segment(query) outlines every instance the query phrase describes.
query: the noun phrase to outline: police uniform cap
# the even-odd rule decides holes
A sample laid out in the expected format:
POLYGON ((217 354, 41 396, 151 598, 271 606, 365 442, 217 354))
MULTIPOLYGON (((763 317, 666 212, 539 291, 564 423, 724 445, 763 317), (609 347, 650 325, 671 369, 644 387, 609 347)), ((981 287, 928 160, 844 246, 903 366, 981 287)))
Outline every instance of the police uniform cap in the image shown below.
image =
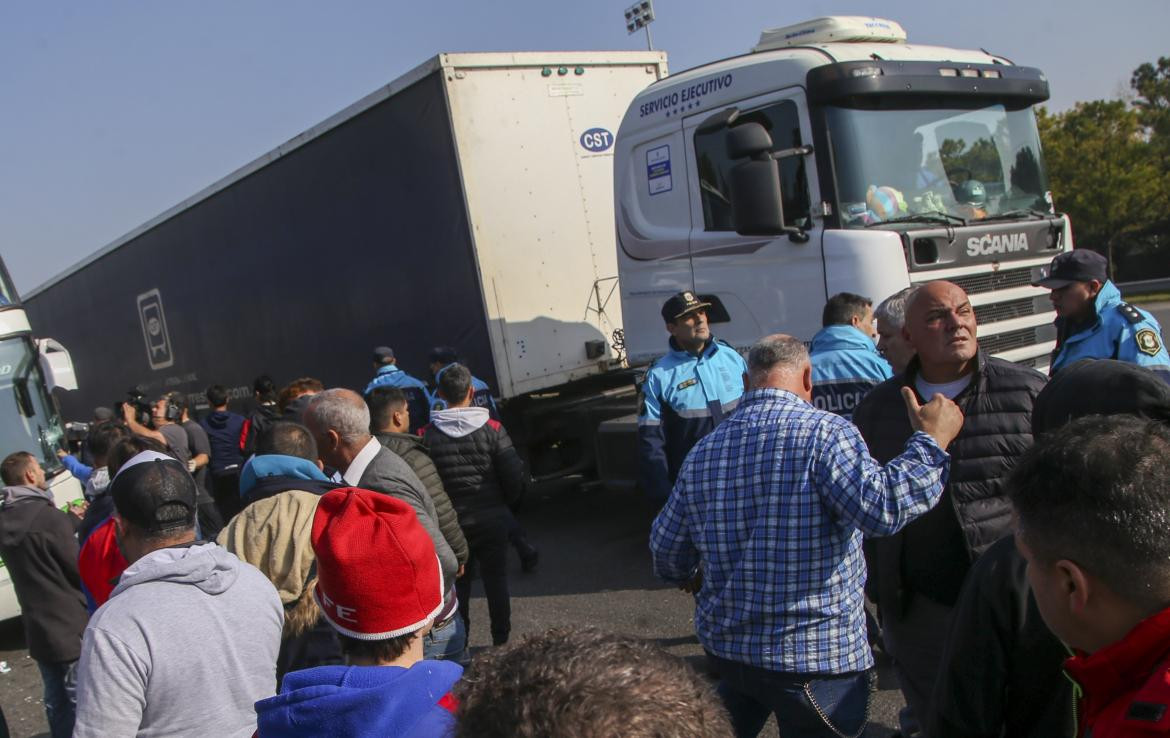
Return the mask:
POLYGON ((373 349, 373 362, 380 363, 390 360, 395 359, 395 354, 391 347, 385 346, 378 346, 373 349))
POLYGON ((1044 287, 1050 289, 1059 289, 1075 282, 1087 282, 1095 280, 1103 283, 1108 280, 1106 259, 1100 254, 1089 249, 1076 249, 1055 256, 1043 277, 1032 282, 1032 286, 1044 287))
POLYGON ((692 291, 683 291, 674 295, 665 302, 661 311, 663 319, 668 323, 672 323, 686 314, 709 307, 711 303, 700 300, 692 291))

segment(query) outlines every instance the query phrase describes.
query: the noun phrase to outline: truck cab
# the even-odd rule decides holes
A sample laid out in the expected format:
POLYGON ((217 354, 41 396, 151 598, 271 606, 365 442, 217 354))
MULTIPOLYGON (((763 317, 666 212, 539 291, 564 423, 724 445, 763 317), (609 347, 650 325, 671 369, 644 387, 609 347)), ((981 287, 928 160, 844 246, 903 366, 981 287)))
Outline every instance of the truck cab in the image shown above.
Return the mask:
POLYGON ((742 350, 767 333, 786 332, 808 341, 821 326, 821 310, 828 296, 847 290, 879 301, 906 286, 937 279, 953 281, 968 291, 978 319, 980 345, 991 354, 1045 370, 1056 337, 1046 290, 1029 286, 1035 274, 1060 251, 1072 247, 1069 220, 1054 211, 1032 107, 1049 98, 1045 74, 986 52, 910 44, 899 24, 878 18, 830 17, 764 32, 753 52, 667 77, 644 90, 629 107, 616 137, 615 170, 616 229, 625 340, 630 363, 646 362, 663 352, 666 342, 658 308, 668 296, 686 288, 712 304, 709 315, 714 334, 742 350))
MULTIPOLYGON (((56 452, 63 447, 65 435, 61 418, 51 391, 54 386, 77 389, 69 353, 51 339, 34 340, 27 317, 5 268, 0 262, 0 459, 13 452, 26 451, 34 455, 45 471, 48 484, 59 507, 82 498, 81 484, 64 468, 56 452)), ((7 570, 0 561, 0 622, 20 615, 20 609, 7 570)))

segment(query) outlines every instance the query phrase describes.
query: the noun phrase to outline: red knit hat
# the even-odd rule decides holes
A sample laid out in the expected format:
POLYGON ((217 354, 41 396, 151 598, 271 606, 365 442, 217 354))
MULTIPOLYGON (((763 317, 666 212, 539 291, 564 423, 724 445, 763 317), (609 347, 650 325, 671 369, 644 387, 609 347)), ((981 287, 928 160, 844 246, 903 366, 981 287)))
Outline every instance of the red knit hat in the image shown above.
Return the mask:
POLYGON ((431 623, 442 607, 443 593, 442 575, 433 542, 409 505, 388 495, 355 488, 343 488, 330 491, 321 498, 314 517, 311 538, 317 561, 318 582, 314 590, 314 596, 326 619, 342 634, 361 640, 383 640, 412 633, 431 623))

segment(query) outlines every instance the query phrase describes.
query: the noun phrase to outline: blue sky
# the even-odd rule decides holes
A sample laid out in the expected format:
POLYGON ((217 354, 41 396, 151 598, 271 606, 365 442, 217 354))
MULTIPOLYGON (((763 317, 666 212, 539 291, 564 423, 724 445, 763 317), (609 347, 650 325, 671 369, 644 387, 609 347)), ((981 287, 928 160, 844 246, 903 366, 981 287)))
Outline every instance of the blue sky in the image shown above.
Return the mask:
MULTIPOLYGON (((645 35, 627 36, 620 13, 629 2, 539 2, 448 0, 444 3, 244 1, 49 3, 15 0, 0 5, 0 252, 20 290, 31 289, 144 222, 441 51, 645 49, 645 35)), ((913 42, 986 49, 1048 73, 1053 93, 1050 107, 1063 110, 1079 100, 1113 97, 1126 91, 1133 67, 1169 53, 1170 4, 1164 0, 1125 0, 1121 2, 985 0, 967 3, 888 0, 884 3, 754 0, 723 3, 656 0, 655 48, 667 51, 673 72, 749 50, 763 29, 830 14, 877 14, 901 22, 913 42)))

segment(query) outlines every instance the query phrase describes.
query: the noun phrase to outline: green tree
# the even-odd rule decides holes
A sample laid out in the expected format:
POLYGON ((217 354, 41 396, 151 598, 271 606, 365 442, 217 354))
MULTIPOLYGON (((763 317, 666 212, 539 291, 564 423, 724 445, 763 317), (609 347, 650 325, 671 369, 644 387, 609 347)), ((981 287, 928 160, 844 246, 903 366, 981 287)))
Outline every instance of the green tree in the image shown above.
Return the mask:
MULTIPOLYGON (((1165 159, 1156 151, 1145 119, 1151 114, 1137 104, 1131 106, 1122 100, 1079 102, 1073 109, 1054 115, 1038 109, 1038 120, 1053 191, 1059 208, 1070 215, 1079 245, 1091 247, 1106 254, 1112 268, 1132 252, 1141 250, 1156 242, 1160 223, 1164 223, 1170 208, 1170 190, 1165 159)), ((1167 81, 1166 71, 1170 71, 1170 59, 1160 74, 1152 74, 1158 80, 1167 81)), ((1167 97, 1154 97, 1153 104, 1163 104, 1167 97)))

